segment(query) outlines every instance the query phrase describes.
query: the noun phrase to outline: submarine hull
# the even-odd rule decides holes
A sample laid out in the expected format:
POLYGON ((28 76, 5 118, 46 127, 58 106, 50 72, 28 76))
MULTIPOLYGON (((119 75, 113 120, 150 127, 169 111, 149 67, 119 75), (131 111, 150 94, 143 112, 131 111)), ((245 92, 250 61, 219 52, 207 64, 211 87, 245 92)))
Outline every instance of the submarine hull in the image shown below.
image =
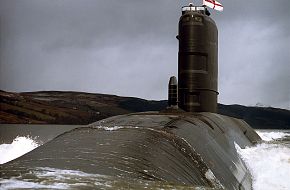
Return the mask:
POLYGON ((236 119, 212 113, 165 113, 147 112, 141 113, 117 116, 102 120, 85 127, 75 129, 60 135, 53 140, 17 159, 0 166, 2 178, 20 177, 24 180, 36 181, 40 179, 30 178, 29 174, 36 168, 51 168, 77 170, 88 173, 116 177, 123 180, 139 180, 167 182, 171 184, 176 184, 219 189, 251 189, 251 175, 235 149, 236 144, 241 147, 250 146, 261 139, 243 120, 236 119))

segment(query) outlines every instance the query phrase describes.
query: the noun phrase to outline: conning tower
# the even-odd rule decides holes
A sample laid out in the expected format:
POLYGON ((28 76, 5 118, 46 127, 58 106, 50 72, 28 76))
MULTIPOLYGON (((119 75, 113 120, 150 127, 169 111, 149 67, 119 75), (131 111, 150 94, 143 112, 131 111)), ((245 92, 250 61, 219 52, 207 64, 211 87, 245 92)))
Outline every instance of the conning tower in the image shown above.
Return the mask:
POLYGON ((214 20, 209 17, 210 13, 205 6, 194 6, 190 3, 189 6, 182 7, 182 15, 179 21, 179 30, 177 38, 179 41, 178 64, 178 104, 180 108, 188 112, 217 112, 217 94, 218 96, 217 87, 218 63, 218 31, 214 20))

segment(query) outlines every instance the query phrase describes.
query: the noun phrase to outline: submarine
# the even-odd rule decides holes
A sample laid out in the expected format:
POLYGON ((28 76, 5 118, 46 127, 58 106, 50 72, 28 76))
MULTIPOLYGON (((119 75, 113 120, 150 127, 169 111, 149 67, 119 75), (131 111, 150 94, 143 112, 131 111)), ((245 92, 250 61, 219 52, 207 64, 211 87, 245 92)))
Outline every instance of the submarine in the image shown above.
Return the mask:
MULTIPOLYGON (((161 182, 199 189, 218 189, 245 190, 252 189, 252 177, 246 165, 237 152, 236 147, 244 148, 258 143, 261 139, 255 131, 243 120, 217 114, 218 80, 218 32, 217 27, 209 12, 205 6, 190 5, 182 7, 182 12, 179 22, 177 39, 179 43, 178 62, 178 80, 174 75, 170 79, 168 85, 168 107, 164 110, 157 112, 143 112, 116 116, 97 121, 87 126, 74 129, 61 134, 49 142, 18 158, 0 166, 1 179, 19 179, 29 182, 35 182, 44 183, 39 176, 35 176, 35 171, 50 168, 65 170, 74 170, 104 176, 109 176, 120 181, 132 181, 137 184, 139 179, 146 182, 161 182)), ((117 189, 128 189, 122 186, 117 189)))

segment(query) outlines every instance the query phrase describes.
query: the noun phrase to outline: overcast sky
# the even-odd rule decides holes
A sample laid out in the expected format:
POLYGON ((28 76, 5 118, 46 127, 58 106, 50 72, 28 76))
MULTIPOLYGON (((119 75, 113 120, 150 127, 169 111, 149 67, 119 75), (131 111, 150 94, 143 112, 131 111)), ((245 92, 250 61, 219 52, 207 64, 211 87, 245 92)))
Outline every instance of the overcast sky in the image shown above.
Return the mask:
MULTIPOLYGON (((69 90, 130 96, 158 100, 167 98, 167 88, 169 76, 177 75, 177 62, 178 42, 175 37, 177 33, 177 25, 181 13, 180 9, 182 5, 187 5, 189 1, 183 0, 41 0, 0 0, 0 89, 10 91, 69 90)), ((253 0, 249 1, 235 0, 219 0, 224 6, 224 12, 210 10, 219 30, 219 103, 232 104, 254 105, 258 103, 270 106, 290 109, 290 0, 253 0)), ((201 0, 194 2, 201 5, 201 0)))

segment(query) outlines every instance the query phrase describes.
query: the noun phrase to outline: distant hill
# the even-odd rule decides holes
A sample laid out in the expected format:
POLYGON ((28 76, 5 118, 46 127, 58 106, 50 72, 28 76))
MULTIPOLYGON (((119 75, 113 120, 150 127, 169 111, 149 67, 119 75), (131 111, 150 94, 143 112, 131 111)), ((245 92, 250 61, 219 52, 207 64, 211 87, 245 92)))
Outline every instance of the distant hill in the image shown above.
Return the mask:
MULTIPOLYGON (((0 123, 27 124, 29 123, 34 124, 88 124, 101 119, 116 115, 135 112, 152 111, 158 111, 167 107, 167 100, 157 101, 152 101, 131 97, 122 97, 113 95, 78 92, 47 91, 16 93, 0 91, 0 123)), ((290 111, 288 110, 274 108, 254 107, 249 107, 238 105, 225 105, 219 104, 218 107, 219 113, 225 115, 243 119, 253 127, 265 129, 269 128, 274 129, 290 129, 290 111)))

